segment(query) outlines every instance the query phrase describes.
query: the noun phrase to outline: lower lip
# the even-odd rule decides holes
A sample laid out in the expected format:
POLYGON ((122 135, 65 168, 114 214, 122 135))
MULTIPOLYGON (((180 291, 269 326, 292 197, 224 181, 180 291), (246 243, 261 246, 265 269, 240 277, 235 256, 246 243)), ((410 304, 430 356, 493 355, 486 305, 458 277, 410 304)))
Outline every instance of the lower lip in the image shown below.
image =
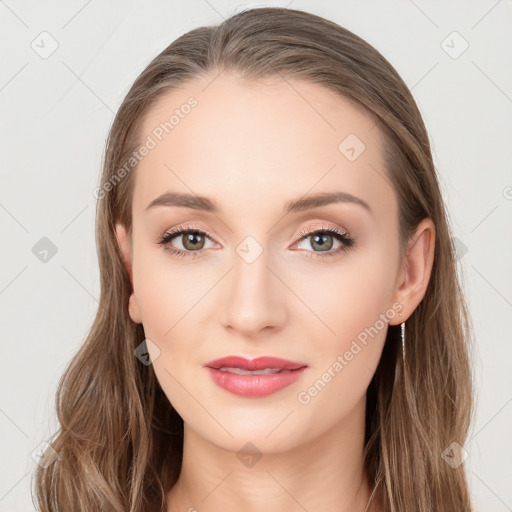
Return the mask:
POLYGON ((218 386, 236 395, 252 397, 260 397, 272 394, 292 384, 300 379, 304 374, 308 367, 304 367, 294 370, 287 370, 277 373, 265 375, 240 375, 207 367, 211 377, 218 386))

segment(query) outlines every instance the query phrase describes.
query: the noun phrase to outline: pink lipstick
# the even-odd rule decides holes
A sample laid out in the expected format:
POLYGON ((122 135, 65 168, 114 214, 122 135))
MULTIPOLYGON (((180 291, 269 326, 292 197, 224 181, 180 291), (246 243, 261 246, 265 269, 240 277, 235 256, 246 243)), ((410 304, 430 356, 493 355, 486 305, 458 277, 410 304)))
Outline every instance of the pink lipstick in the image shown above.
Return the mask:
POLYGON ((307 364, 273 357, 261 357, 250 360, 235 356, 230 356, 224 358, 213 360, 204 365, 215 383, 220 387, 236 395, 252 397, 260 397, 272 394, 292 384, 301 378, 307 369, 307 364))

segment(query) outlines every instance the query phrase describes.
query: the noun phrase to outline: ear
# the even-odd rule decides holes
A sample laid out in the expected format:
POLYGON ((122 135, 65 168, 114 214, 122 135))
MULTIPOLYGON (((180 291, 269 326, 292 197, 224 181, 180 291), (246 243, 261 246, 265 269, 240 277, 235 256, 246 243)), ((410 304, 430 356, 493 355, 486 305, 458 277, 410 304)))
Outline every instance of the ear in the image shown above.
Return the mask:
POLYGON ((138 305, 133 285, 133 273, 132 254, 130 240, 127 235, 125 227, 121 224, 117 222, 116 227, 116 233, 117 239, 123 259, 123 263, 129 276, 131 287, 131 292, 129 300, 129 315, 133 322, 140 324, 142 323, 142 319, 140 309, 138 305))
POLYGON ((435 226, 432 220, 428 218, 422 220, 419 224, 414 234, 409 241, 404 265, 397 279, 394 295, 394 301, 400 303, 403 307, 403 313, 401 317, 396 317, 394 321, 389 321, 390 325, 395 325, 404 322, 413 312, 422 300, 425 294, 429 283, 433 265, 435 245, 435 226))

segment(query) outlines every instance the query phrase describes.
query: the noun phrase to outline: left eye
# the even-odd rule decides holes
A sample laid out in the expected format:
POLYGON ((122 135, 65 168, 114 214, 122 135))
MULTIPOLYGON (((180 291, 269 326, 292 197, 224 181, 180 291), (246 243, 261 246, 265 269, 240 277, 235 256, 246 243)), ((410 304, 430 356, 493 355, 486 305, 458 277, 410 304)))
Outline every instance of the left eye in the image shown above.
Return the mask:
MULTIPOLYGON (((311 239, 309 243, 314 250, 312 251, 306 250, 306 256, 311 257, 323 258, 337 255, 355 245, 355 241, 348 232, 341 231, 337 228, 321 227, 320 229, 314 230, 304 230, 297 234, 302 238, 296 243, 299 245, 304 243, 311 239), (338 248, 331 250, 333 247, 334 241, 338 241, 338 248)), ((303 247, 297 247, 300 249, 303 247)))
MULTIPOLYGON (((306 235, 297 243, 302 244, 308 242, 311 248, 312 248, 317 252, 324 252, 333 249, 333 245, 338 242, 338 247, 334 247, 334 249, 338 249, 341 246, 343 246, 347 239, 336 233, 324 231, 319 231, 306 235)), ((303 249, 308 247, 299 247, 297 248, 303 249)))

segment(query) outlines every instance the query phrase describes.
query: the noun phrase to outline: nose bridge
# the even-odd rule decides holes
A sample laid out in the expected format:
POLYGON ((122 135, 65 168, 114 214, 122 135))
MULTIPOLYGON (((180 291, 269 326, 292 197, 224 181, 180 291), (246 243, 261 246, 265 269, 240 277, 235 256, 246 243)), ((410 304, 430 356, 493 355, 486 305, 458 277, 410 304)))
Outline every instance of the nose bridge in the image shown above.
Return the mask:
POLYGON ((225 325, 229 325, 237 330, 247 333, 254 333, 266 327, 279 325, 283 321, 284 306, 283 302, 285 298, 279 290, 282 285, 270 269, 273 261, 272 255, 268 248, 258 241, 255 236, 247 236, 234 249, 232 256, 233 270, 230 274, 228 295, 225 303, 224 320, 225 325))

